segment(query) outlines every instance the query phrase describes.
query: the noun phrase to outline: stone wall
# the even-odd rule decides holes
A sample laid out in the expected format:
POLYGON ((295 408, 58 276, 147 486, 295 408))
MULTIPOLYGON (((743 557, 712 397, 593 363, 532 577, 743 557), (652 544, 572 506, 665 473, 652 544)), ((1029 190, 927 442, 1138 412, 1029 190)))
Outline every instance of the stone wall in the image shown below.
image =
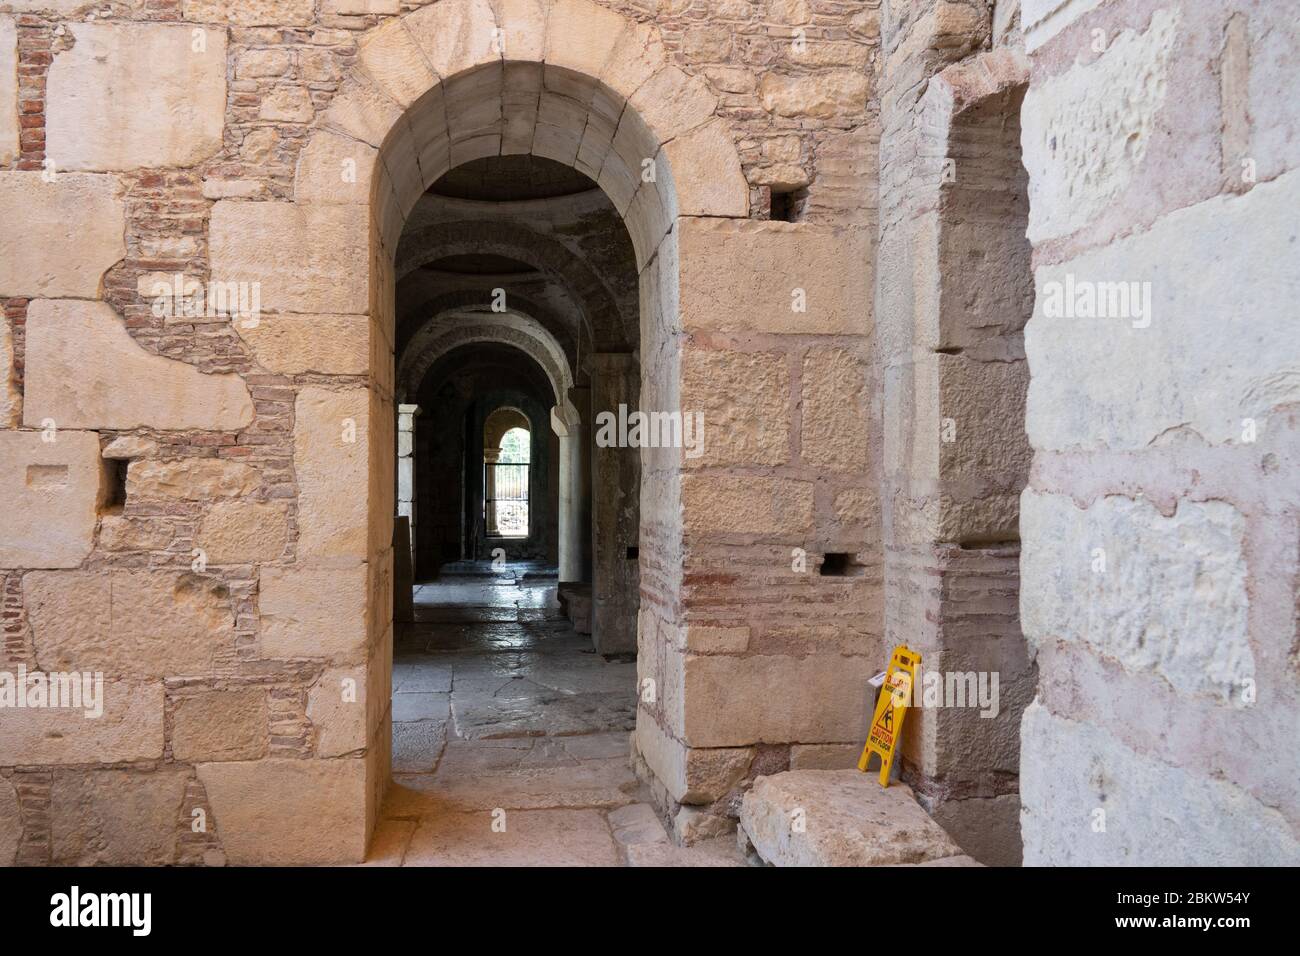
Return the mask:
MULTIPOLYGON (((1299 798, 1294 763, 1300 539, 1293 271, 1278 266, 1293 245, 1300 155, 1293 63, 1297 27, 1284 4, 1179 0, 862 0, 303 0, 122 2, 99 12, 52 0, 0 14, 0 222, 0 326, 1 668, 100 670, 106 679, 103 719, 57 710, 0 710, 0 863, 330 863, 361 858, 389 776, 392 556, 401 235, 421 218, 421 195, 452 166, 522 152, 569 164, 599 184, 626 226, 638 280, 639 324, 591 325, 591 353, 637 353, 642 408, 704 413, 705 449, 642 449, 637 536, 639 700, 634 756, 682 841, 726 829, 748 780, 788 768, 849 766, 865 733, 866 682, 894 643, 910 643, 938 670, 998 670, 1004 682, 999 719, 922 709, 910 727, 902 774, 967 851, 993 861, 1038 863, 1295 862, 1299 798), (174 309, 207 282, 256 285, 261 321, 174 309), (1139 282, 1122 319, 1065 315, 1055 306, 1082 280, 1125 308, 1120 282, 1139 282)), ((541 360, 581 369, 575 342, 554 334, 541 360)), ((575 408, 592 411, 586 387, 567 380, 575 408)), ((445 240, 490 239, 492 224, 445 240)))
POLYGON ((1019 863, 1018 730, 1021 712, 1033 695, 1035 674, 1018 621, 1018 498, 1027 478, 1029 451, 1024 435, 1024 397, 1028 380, 1022 330, 1032 308, 1032 281, 1025 229, 1029 203, 1020 152, 1018 115, 1028 76, 1027 62, 1002 25, 1017 22, 1014 11, 992 11, 986 3, 940 2, 888 5, 883 42, 880 246, 875 298, 885 426, 882 513, 886 554, 885 623, 889 646, 904 643, 921 654, 924 669, 946 681, 951 674, 997 675, 1000 700, 996 715, 972 706, 923 707, 910 719, 901 772, 921 801, 968 853, 987 863, 1019 863))
MULTIPOLYGON (((0 20, 0 212, 23 227, 0 235, 0 406, 5 502, 22 501, 21 519, 0 529, 5 667, 103 669, 108 687, 103 722, 57 712, 0 711, 0 862, 328 862, 360 858, 388 777, 394 481, 397 240, 419 194, 451 165, 529 142, 597 178, 627 222, 640 275, 642 403, 704 409, 717 440, 698 462, 644 457, 640 533, 643 653, 662 690, 640 719, 672 798, 685 797, 673 761, 748 761, 740 777, 824 744, 844 746, 861 738, 863 677, 881 661, 874 495, 878 442, 868 364, 874 227, 876 5, 757 0, 589 3, 584 0, 125 2, 101 12, 37 0, 0 20), (159 309, 159 287, 179 275, 185 297, 197 282, 257 284, 261 322, 159 309), (793 673, 837 682, 808 717, 769 691, 793 673), (824 551, 856 554, 854 576, 830 580, 815 573, 824 551), (735 414, 759 382, 777 387, 760 420, 735 414), (768 222, 771 191, 798 195, 778 204, 802 221, 768 222), (809 573, 789 572, 793 548, 807 550, 809 573), (474 125, 499 102, 501 131, 474 125), (492 46, 500 25, 512 63, 492 46), (642 183, 642 159, 659 175, 642 183)), ((688 799, 712 803, 728 783, 688 799)))
POLYGON ((1259 865, 1300 862, 1300 793, 1294 742, 1300 715, 1296 627, 1300 533, 1297 469, 1300 340, 1295 333, 1295 210, 1300 189, 1300 101, 1295 94, 1294 56, 1300 29, 1288 4, 1135 0, 1059 3, 1025 1, 1023 27, 1033 72, 1021 119, 1038 303, 1024 337, 1031 370, 1027 415, 1034 467, 1022 503, 1022 624, 1037 657, 1041 684, 1022 726, 1021 783, 1025 861, 1032 864, 1259 865), (1094 283, 1147 283, 1145 294, 1106 316, 1089 314, 1084 296, 1094 283), (1054 304, 1069 280, 1082 312, 1066 313, 1054 304))

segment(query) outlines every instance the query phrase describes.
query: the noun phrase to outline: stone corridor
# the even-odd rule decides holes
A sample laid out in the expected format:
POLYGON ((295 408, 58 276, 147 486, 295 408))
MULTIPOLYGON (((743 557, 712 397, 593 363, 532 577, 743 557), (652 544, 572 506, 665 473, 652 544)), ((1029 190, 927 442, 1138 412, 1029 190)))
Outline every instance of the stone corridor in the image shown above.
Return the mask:
POLYGON ((0 3, 0 259, 0 867, 585 863, 1071 866, 1300 864, 1300 336, 1296 335, 1300 190, 1300 21, 1295 0, 707 0, 12 0, 0 3), (900 647, 921 663, 906 727, 884 724, 897 777, 885 790, 855 767, 876 720, 876 677, 900 647))
POLYGON ((416 623, 406 626, 395 648, 393 678, 393 778, 368 865, 744 865, 733 837, 723 837, 687 848, 673 846, 628 763, 628 734, 634 728, 636 668, 631 660, 606 660, 592 651, 590 637, 577 634, 556 605, 554 571, 518 562, 495 572, 486 561, 450 564, 436 582, 416 586, 416 623))

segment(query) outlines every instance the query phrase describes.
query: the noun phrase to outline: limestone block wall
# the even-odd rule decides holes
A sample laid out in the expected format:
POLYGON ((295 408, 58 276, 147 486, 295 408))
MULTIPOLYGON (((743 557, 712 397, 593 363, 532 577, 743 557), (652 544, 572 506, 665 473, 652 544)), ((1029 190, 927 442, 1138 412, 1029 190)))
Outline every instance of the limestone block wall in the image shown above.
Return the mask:
POLYGON ((1300 112, 1294 58, 1300 27, 1288 4, 1138 0, 1061 4, 1025 1, 1022 24, 1033 72, 1022 115, 1037 301, 1024 337, 1031 373, 1026 414, 1034 464, 1022 503, 1022 625, 1037 655, 1041 685, 1022 725, 1021 784, 1025 861, 1034 864, 1293 864, 1300 861, 1300 785, 1293 742, 1300 719, 1296 620, 1300 531, 1297 474, 1300 347, 1295 318, 1295 215, 1300 185, 1300 112), (1101 283, 1138 283, 1128 307, 1101 286, 1108 312, 1088 311, 1086 298, 1101 283), (1073 283, 1075 312, 1057 308, 1067 282, 1073 283))
POLYGON ((1036 676, 1018 621, 1019 495, 1026 482, 1030 453, 1024 434, 1024 399, 1029 377, 1022 332, 1032 307, 1027 184, 1020 153, 1019 114, 1029 66, 1017 42, 1015 5, 943 1, 888 5, 883 40, 880 239, 875 300, 884 425, 882 515, 885 550, 885 625, 889 645, 904 643, 921 653, 924 668, 947 684, 951 674, 998 677, 997 713, 949 699, 910 716, 901 774, 966 852, 991 865, 1020 862, 1018 776, 1020 715, 1033 695, 1036 676))
POLYGON ((1298 27, 1287 5, 1243 0, 928 0, 831 4, 805 0, 290 0, 113 4, 106 12, 36 0, 0 17, 0 222, 0 341, 0 670, 101 672, 104 716, 50 708, 0 709, 0 863, 329 863, 361 858, 389 775, 397 244, 423 190, 456 163, 521 150, 569 163, 598 181, 628 226, 639 276, 641 406, 705 414, 704 453, 647 448, 640 454, 637 760, 682 840, 718 831, 755 774, 850 763, 865 732, 865 680, 900 641, 940 663, 1003 672, 1003 720, 919 711, 903 773, 962 845, 993 859, 1023 834, 1026 863, 1296 863, 1300 791, 1294 764, 1300 541, 1294 257, 1300 134, 1293 59, 1298 27), (257 297, 255 323, 209 307, 219 294, 257 297))
POLYGON ((639 747, 670 803, 717 804, 747 774, 846 755, 862 733, 862 680, 882 660, 876 485, 880 441, 870 376, 878 14, 877 4, 520 0, 115 4, 106 13, 38 0, 0 18, 0 219, 23 226, 0 234, 0 477, 4 501, 22 501, 22 517, 0 527, 4 668, 102 670, 106 689, 102 721, 59 710, 0 710, 0 863, 334 862, 361 858, 388 776, 395 440, 394 259, 403 224, 419 193, 453 163, 522 145, 592 170, 627 220, 640 269, 642 403, 704 410, 717 437, 700 460, 642 457, 641 651, 662 690, 640 713, 639 747), (258 297, 259 323, 177 307, 209 283, 258 297), (800 222, 768 222, 771 191, 786 192, 800 222), (824 552, 852 555, 847 577, 817 575, 824 552), (808 573, 790 571, 794 548, 807 551, 808 573), (658 173, 653 188, 638 181, 643 158, 658 173), (788 688, 827 687, 797 705, 788 688))
MULTIPOLYGON (((848 218, 844 225, 813 233, 798 224, 686 220, 681 231, 681 322, 687 340, 679 356, 680 407, 704 412, 706 443, 701 456, 684 460, 681 476, 680 616, 674 621, 643 594, 638 665, 643 685, 652 680, 656 701, 641 699, 636 740, 640 757, 656 774, 682 840, 714 832, 720 818, 735 812, 740 786, 755 775, 798 766, 850 766, 865 730, 865 680, 879 670, 883 654, 877 509, 879 435, 871 425, 879 412, 870 362, 871 229, 848 218), (828 553, 844 556, 842 574, 821 574, 828 553), (753 275, 735 270, 736 262, 753 263, 753 275)), ((652 490, 643 474, 643 515, 652 490)))

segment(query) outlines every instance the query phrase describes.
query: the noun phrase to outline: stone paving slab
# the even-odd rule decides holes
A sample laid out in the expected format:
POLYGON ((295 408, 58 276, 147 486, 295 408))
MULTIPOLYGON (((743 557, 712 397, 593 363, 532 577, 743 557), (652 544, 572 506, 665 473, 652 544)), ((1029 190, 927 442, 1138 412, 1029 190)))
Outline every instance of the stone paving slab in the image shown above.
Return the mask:
POLYGON ((750 865, 732 837, 720 837, 699 842, 689 847, 680 847, 667 842, 632 845, 627 848, 627 864, 634 867, 741 867, 750 865))
POLYGON ((417 789, 426 788, 465 810, 501 807, 527 809, 551 807, 617 807, 633 801, 639 783, 625 760, 587 762, 578 766, 527 768, 482 774, 472 777, 443 770, 428 781, 408 781, 417 789))
POLYGON ((536 745, 545 742, 545 738, 514 737, 467 741, 456 738, 448 742, 443 751, 441 765, 446 775, 475 775, 489 772, 509 770, 521 767, 536 745))
POLYGON ((392 718, 394 722, 430 720, 447 721, 450 710, 450 695, 445 693, 415 692, 398 692, 393 695, 392 704, 392 718))
POLYGON ((629 752, 629 734, 622 731, 613 731, 578 736, 564 737, 561 742, 565 751, 578 759, 600 759, 615 758, 626 759, 629 752))
POLYGON ((393 692, 432 692, 449 693, 452 688, 452 668, 449 663, 423 660, 395 663, 393 673, 393 692))
POLYGON ((504 812, 453 813, 421 821, 406 850, 404 866, 616 866, 619 862, 616 847, 603 814, 597 810, 542 809, 504 812))
POLYGON ((401 866, 408 846, 418 826, 417 820, 392 820, 379 820, 368 852, 367 859, 363 866, 380 867, 394 867, 401 866))
POLYGON ((510 607, 433 607, 416 605, 414 633, 427 633, 432 627, 449 624, 480 623, 487 622, 517 622, 517 609, 510 607))
POLYGON ((547 690, 541 694, 518 697, 477 694, 452 696, 452 711, 456 732, 461 738, 479 738, 554 735, 560 736, 595 733, 610 730, 631 731, 635 725, 634 703, 613 694, 563 694, 547 690))
POLYGON ((635 723, 635 663, 608 661, 594 653, 589 636, 578 635, 546 600, 555 587, 514 588, 494 577, 422 586, 416 592, 418 624, 406 626, 397 644, 393 670, 393 783, 384 804, 366 865, 637 865, 641 866, 740 865, 745 861, 729 838, 730 850, 712 839, 690 849, 674 847, 629 764, 629 732, 635 723), (505 811, 506 833, 492 831, 492 811, 505 811), (475 606, 457 605, 456 600, 486 602, 475 606))
POLYGON ((669 842, 668 832, 649 803, 633 803, 608 812, 607 818, 616 841, 625 846, 645 845, 669 842))
POLYGON ((441 720, 420 720, 393 723, 392 768, 394 773, 432 773, 443 755, 446 735, 446 722, 441 720))

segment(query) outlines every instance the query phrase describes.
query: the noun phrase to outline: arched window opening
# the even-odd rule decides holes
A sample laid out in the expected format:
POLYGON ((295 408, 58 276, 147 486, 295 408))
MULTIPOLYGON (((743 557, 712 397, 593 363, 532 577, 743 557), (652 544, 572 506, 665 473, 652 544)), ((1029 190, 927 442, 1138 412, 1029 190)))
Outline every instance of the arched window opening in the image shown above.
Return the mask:
POLYGON ((525 417, 512 409, 500 409, 490 417, 485 425, 484 458, 484 517, 488 537, 525 538, 529 535, 529 486, 531 433, 525 417), (508 426, 503 434, 499 430, 503 423, 508 426), (492 440, 499 433, 499 438, 492 440))

